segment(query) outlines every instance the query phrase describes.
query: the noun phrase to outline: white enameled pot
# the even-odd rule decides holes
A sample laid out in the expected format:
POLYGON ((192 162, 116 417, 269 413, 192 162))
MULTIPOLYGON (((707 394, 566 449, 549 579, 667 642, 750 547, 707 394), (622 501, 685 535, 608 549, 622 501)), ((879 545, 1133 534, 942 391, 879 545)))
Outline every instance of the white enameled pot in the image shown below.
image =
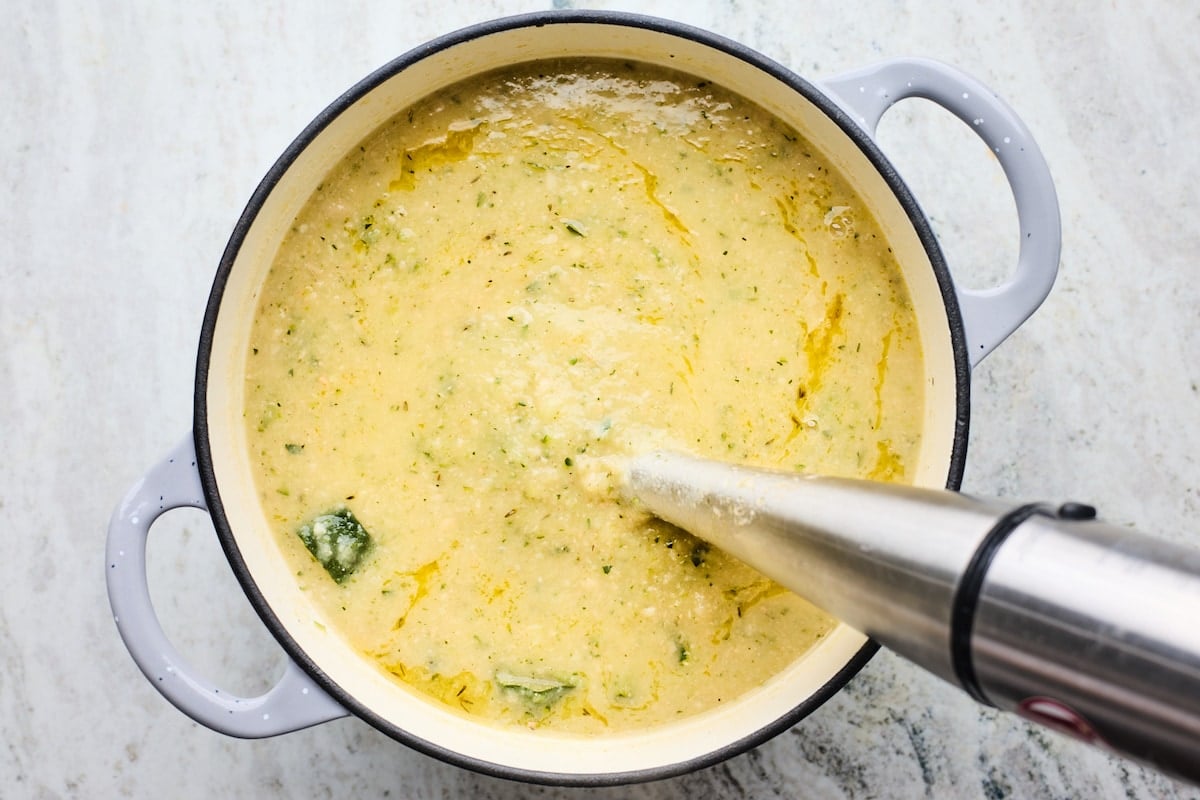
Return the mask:
POLYGON ((845 684, 876 650, 873 641, 842 624, 817 647, 763 686, 722 708, 660 728, 588 739, 485 725, 461 717, 397 685, 339 638, 294 580, 256 498, 243 421, 243 369, 260 286, 289 225, 315 187, 342 156, 396 112, 440 88, 481 72, 523 61, 566 56, 596 56, 648 62, 694 74, 742 94, 792 125, 844 173, 878 220, 903 269, 917 312, 925 361, 924 438, 916 470, 917 484, 958 488, 964 466, 971 368, 1026 319, 1044 299, 1056 275, 1061 234, 1056 198, 1047 166, 1022 122, 988 89, 954 69, 926 60, 894 60, 813 85, 754 51, 706 32, 664 20, 618 13, 570 11, 512 17, 468 28, 424 45, 376 71, 332 104, 290 146, 262 181, 237 225, 218 268, 201 335, 196 382, 194 430, 165 460, 153 468, 116 509, 110 525, 106 563, 110 598, 120 635, 152 685, 183 712, 213 729, 239 737, 274 736, 352 713, 409 746, 456 764, 506 778, 548 783, 591 785, 658 779, 706 766, 754 746, 799 721, 845 684), (925 216, 871 137, 881 116, 896 101, 911 97, 931 99, 964 121, 993 149, 1012 187, 1020 226, 1019 260, 1008 282, 985 292, 956 289, 925 216), (163 511, 183 506, 207 509, 232 568, 255 609, 287 653, 290 663, 278 685, 259 698, 232 697, 198 675, 168 642, 150 602, 145 569, 145 545, 151 525, 163 511))

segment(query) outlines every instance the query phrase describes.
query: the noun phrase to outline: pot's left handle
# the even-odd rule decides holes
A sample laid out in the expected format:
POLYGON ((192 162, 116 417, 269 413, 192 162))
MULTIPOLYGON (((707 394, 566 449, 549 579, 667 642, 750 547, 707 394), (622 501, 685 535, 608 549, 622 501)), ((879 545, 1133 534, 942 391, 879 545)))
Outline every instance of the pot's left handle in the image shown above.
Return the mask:
POLYGON ((905 58, 888 61, 821 82, 824 87, 873 138, 882 115, 899 100, 916 97, 930 100, 956 115, 986 143, 998 159, 1010 185, 1016 205, 1020 235, 1017 267, 1007 283, 987 290, 955 289, 964 323, 971 365, 977 364, 1031 315, 1048 295, 1057 275, 1061 245, 1061 227, 1058 203, 1050 171, 1029 130, 1011 108, 984 85, 953 67, 926 59, 905 58))
POLYGON ((137 483, 115 510, 108 529, 106 568, 108 595, 118 630, 137 665, 163 696, 192 719, 216 731, 241 738, 260 738, 282 734, 345 716, 349 713, 323 690, 291 659, 277 684, 261 696, 248 698, 231 695, 196 675, 168 639, 154 611, 149 592, 146 567, 146 546, 150 528, 158 517, 168 510, 185 507, 207 510, 197 468, 193 438, 191 434, 137 483))

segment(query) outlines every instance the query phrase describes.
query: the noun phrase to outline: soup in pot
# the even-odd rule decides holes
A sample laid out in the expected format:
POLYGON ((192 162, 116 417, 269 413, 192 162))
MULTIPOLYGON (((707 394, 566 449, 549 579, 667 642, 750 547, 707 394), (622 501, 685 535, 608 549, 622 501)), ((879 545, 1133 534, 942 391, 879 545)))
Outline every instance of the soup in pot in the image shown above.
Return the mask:
POLYGON ((718 707, 763 684, 812 649, 836 622, 750 568, 650 515, 618 491, 623 460, 656 448, 769 467, 905 482, 917 455, 923 399, 917 325, 903 277, 876 223, 843 179, 791 128, 743 98, 690 76, 637 63, 567 60, 528 64, 456 84, 399 113, 342 160, 314 192, 283 241, 261 292, 246 368, 246 431, 263 507, 286 557, 326 623, 398 682, 462 714, 490 722, 592 734, 660 724, 718 707))

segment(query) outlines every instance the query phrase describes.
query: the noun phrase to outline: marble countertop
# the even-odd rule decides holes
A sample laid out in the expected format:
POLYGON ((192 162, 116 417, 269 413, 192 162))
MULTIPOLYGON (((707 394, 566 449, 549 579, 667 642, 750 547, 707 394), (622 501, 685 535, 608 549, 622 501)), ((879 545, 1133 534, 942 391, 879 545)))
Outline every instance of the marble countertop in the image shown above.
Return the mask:
MULTIPOLYGON (((14 0, 0 29, 0 434, 0 530, 8 541, 0 599, 0 795, 16 797, 570 797, 587 791, 522 786, 468 772, 414 753, 354 718, 264 741, 233 740, 198 726, 165 702, 139 673, 117 636, 105 594, 102 558, 108 516, 130 485, 190 428, 195 343, 213 272, 234 222, 261 176, 300 129, 333 98, 374 68, 429 38, 487 18, 554 7, 639 10, 692 23, 752 46, 812 79, 896 55, 923 55, 957 64, 1010 101, 1034 131, 1057 181, 1064 235, 1060 279, 1042 310, 975 370, 966 490, 984 495, 1094 501, 1108 520, 1200 545, 1200 203, 1200 81, 1200 7, 1172 0, 1095 4, 1081 11, 1056 2, 813 2, 708 0, 647 3, 498 0, 419 2, 102 4, 14 0)), ((973 704, 966 696, 888 653, 880 653, 841 693, 793 729, 749 753, 685 777, 593 794, 637 798, 831 797, 1136 798, 1197 797, 1198 790, 973 704)), ((927 104, 912 102, 887 114, 879 137, 932 219, 958 279, 982 287, 1001 281, 1016 257, 1015 214, 996 164, 967 129, 927 104)), ((170 636, 202 668, 233 691, 260 691, 279 673, 281 653, 251 610, 200 511, 175 511, 155 531, 149 551, 152 595, 170 636)))

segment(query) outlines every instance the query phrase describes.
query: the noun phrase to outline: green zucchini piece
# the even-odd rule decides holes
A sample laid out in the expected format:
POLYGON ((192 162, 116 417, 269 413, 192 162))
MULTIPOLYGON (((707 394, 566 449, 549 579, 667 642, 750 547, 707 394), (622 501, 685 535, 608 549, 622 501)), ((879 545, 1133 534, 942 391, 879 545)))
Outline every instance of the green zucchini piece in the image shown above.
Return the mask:
POLYGON ((574 678, 564 679, 553 677, 539 677, 518 674, 499 669, 495 674, 495 681, 504 691, 516 693, 530 710, 546 711, 578 685, 574 678))
POLYGON ((349 509, 342 507, 318 516, 301 526, 297 532, 299 537, 309 551, 337 583, 342 583, 355 571, 371 548, 372 541, 370 535, 349 509))

